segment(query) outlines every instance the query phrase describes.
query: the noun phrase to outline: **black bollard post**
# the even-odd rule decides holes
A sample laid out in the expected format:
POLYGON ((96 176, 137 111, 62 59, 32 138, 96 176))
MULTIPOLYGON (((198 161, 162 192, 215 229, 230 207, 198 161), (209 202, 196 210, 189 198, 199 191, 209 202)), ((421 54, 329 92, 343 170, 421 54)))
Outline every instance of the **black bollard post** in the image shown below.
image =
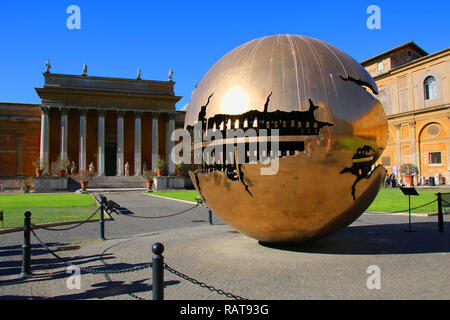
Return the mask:
POLYGON ((24 215, 25 216, 24 221, 24 239, 22 247, 22 267, 21 278, 26 278, 31 276, 32 275, 31 270, 31 245, 30 241, 31 219, 31 212, 27 211, 24 215))
POLYGON ((208 222, 211 226, 212 224, 212 211, 211 210, 207 210, 209 211, 208 220, 208 222))
POLYGON ((152 251, 155 255, 152 258, 152 274, 153 282, 152 284, 153 300, 164 300, 164 257, 161 255, 164 251, 164 246, 160 243, 155 243, 152 247, 152 251))
POLYGON ((104 208, 105 204, 102 200, 100 207, 100 220, 99 218, 100 225, 100 229, 99 240, 106 240, 105 237, 105 229, 104 212, 104 208))
POLYGON ((443 215, 442 204, 442 200, 441 193, 437 193, 438 211, 438 231, 440 232, 444 232, 444 226, 443 215))

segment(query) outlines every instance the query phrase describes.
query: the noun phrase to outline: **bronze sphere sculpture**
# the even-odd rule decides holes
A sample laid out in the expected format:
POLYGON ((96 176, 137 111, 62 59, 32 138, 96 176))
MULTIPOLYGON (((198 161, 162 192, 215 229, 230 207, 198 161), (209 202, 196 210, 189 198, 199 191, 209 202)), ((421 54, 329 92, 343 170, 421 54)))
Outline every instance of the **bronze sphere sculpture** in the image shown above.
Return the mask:
POLYGON ((209 70, 194 91, 186 113, 185 128, 193 132, 196 124, 203 138, 208 130, 221 133, 224 138, 194 144, 193 149, 204 153, 209 145, 222 146, 224 151, 220 152, 215 149, 208 155, 203 154, 196 170, 191 170, 190 175, 196 189, 211 210, 225 222, 245 234, 263 242, 276 243, 300 243, 325 237, 350 224, 366 210, 378 193, 386 170, 375 164, 386 146, 388 130, 384 108, 376 98, 377 86, 366 70, 349 55, 327 43, 310 37, 295 35, 276 35, 260 38, 243 44, 226 54, 209 70), (255 130, 257 143, 261 142, 264 128, 267 134, 264 141, 278 141, 278 148, 269 146, 262 154, 273 161, 264 161, 259 158, 249 161, 253 151, 246 149, 243 163, 236 158, 238 144, 248 147, 252 138, 228 139, 225 132, 230 129, 255 130), (262 174, 264 168, 270 168, 278 160, 270 174, 262 174), (235 151, 234 155, 225 153, 227 144, 235 151), (279 133, 277 137, 271 137, 275 132, 279 133))

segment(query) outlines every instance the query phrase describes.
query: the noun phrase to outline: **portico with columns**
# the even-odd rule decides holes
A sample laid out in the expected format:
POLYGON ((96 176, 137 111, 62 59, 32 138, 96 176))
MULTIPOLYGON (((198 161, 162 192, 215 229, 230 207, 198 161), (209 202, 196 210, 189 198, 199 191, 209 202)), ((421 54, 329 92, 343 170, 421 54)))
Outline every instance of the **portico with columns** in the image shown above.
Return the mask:
POLYGON ((169 81, 159 81, 136 79, 130 79, 71 75, 50 73, 48 69, 44 74, 44 87, 35 89, 42 100, 41 113, 40 157, 48 166, 49 173, 55 172, 59 160, 67 160, 76 162, 77 171, 88 170, 90 165, 94 163, 96 176, 126 176, 126 163, 131 177, 141 175, 144 169, 155 169, 157 158, 163 158, 166 162, 166 172, 170 175, 174 174, 174 167, 170 157, 173 144, 169 137, 175 128, 183 127, 184 112, 175 110, 175 104, 182 98, 174 94, 174 83, 169 76, 169 81))

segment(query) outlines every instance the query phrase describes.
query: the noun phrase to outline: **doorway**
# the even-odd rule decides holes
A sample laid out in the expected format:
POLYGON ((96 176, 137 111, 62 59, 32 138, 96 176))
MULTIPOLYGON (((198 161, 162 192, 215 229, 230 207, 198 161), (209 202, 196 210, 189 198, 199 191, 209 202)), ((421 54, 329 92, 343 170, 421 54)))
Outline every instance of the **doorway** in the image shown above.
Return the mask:
POLYGON ((117 155, 117 144, 115 143, 105 143, 105 175, 108 176, 115 176, 117 172, 116 173, 117 155))

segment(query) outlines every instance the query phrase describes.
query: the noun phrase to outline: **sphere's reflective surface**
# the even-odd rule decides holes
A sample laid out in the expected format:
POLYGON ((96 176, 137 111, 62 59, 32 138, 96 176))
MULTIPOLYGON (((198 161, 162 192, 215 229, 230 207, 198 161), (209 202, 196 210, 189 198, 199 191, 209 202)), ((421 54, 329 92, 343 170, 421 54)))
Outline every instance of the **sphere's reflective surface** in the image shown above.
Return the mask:
POLYGON ((326 236, 348 225, 363 213, 378 193, 385 171, 383 167, 372 168, 386 146, 387 136, 387 121, 382 105, 368 92, 377 93, 376 84, 363 67, 347 54, 325 42, 308 37, 293 35, 276 35, 250 41, 229 52, 210 69, 194 92, 186 114, 185 127, 190 129, 199 121, 203 123, 203 129, 212 128, 224 132, 228 128, 257 129, 258 135, 262 128, 279 129, 280 153, 278 172, 270 175, 261 175, 261 169, 269 166, 261 161, 233 166, 222 164, 203 165, 199 170, 190 172, 194 185, 212 211, 216 213, 221 219, 241 232, 264 242, 302 242, 326 236))

